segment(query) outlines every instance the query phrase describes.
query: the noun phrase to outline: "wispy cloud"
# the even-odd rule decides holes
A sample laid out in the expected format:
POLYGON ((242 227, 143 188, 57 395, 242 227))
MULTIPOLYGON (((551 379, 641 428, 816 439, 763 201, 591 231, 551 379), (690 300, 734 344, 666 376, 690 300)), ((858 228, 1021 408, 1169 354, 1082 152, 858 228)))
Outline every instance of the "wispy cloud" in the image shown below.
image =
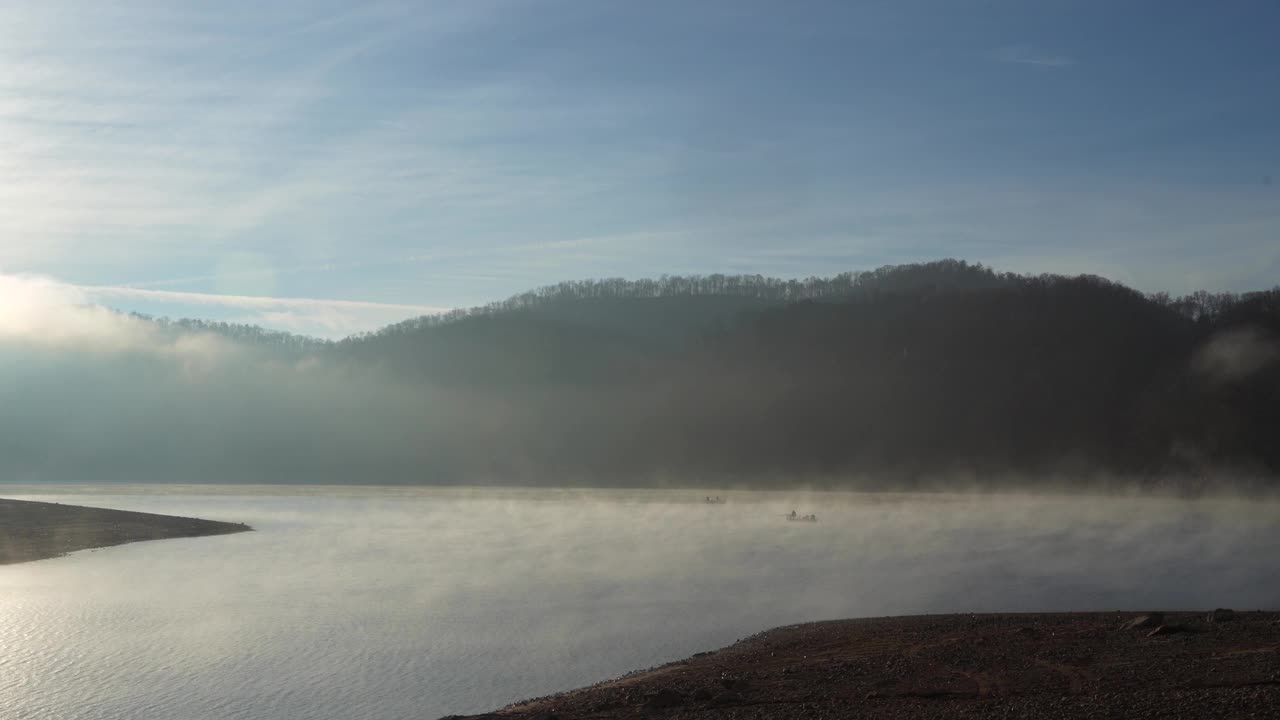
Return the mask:
MULTIPOLYGON (((872 42, 849 42, 844 4, 829 3, 793 23, 767 12, 699 8, 681 14, 648 5, 567 0, 537 7, 514 0, 322 2, 227 0, 214 11, 187 1, 0 3, 0 267, 122 290, 97 300, 156 314, 198 315, 331 335, 374 327, 438 305, 474 305, 568 278, 736 270, 774 274, 819 274, 943 255, 1016 259, 1031 270, 1055 270, 1108 248, 1144 246, 1146 254, 1113 261, 1150 286, 1249 287, 1274 270, 1275 188, 1221 180, 1275 173, 1277 144, 1256 119, 1274 114, 1262 96, 1247 93, 1189 124, 1179 112, 1189 95, 1160 96, 1158 82, 1149 103, 1102 103, 1120 91, 1109 77, 1031 95, 1008 92, 1009 71, 1065 76, 1090 60, 1067 55, 1097 42, 1064 26, 1049 49, 1013 39, 1042 39, 1039 21, 1023 27, 943 0, 934 1, 935 57, 967 56, 976 63, 940 71, 895 34, 910 26, 891 3, 863 4, 858 25, 872 42), (1222 185, 1216 191, 1136 190, 1122 184, 1136 178, 1180 178, 1222 185), (783 53, 741 54, 741 38, 759 34, 783 53), (1235 248, 1210 260, 1196 248, 1208 239, 1235 248), (322 300, 328 295, 393 300, 404 305, 322 300), (850 69, 849 82, 822 83, 834 65, 850 69), (204 293, 142 296, 141 288, 204 293)), ((1225 100, 1234 87, 1224 65, 1196 81, 1225 100)), ((1153 60, 1186 52, 1172 45, 1151 49, 1153 60)))
POLYGON ((81 2, 75 11, 0 7, 0 141, 7 148, 0 160, 0 265, 48 272, 70 261, 100 268, 107 274, 138 274, 138 258, 190 266, 271 235, 283 261, 304 263, 345 250, 368 249, 371 235, 381 239, 404 235, 404 217, 436 201, 526 197, 539 179, 518 175, 506 161, 517 153, 478 153, 423 121, 399 127, 406 116, 439 120, 436 106, 449 108, 454 127, 482 133, 511 108, 460 103, 456 88, 384 94, 380 103, 366 98, 363 77, 385 73, 385 56, 409 42, 438 51, 448 38, 491 17, 493 2, 425 8, 414 3, 380 2, 332 15, 303 2, 265 9, 232 2, 224 16, 194 7, 142 1, 117 9, 81 2))
POLYGON ((1048 52, 1028 44, 1015 44, 994 49, 985 53, 988 59, 999 62, 1037 66, 1061 68, 1075 65, 1077 61, 1069 56, 1048 52))
POLYGON ((126 300, 135 306, 160 310, 168 314, 188 313, 208 317, 210 308, 219 309, 218 314, 234 321, 309 335, 334 338, 370 330, 411 317, 442 313, 452 308, 438 306, 334 299, 235 295, 150 289, 120 286, 73 286, 73 290, 92 302, 110 306, 126 300))
POLYGON ((89 303, 87 295, 78 288, 45 276, 0 274, 0 342, 43 347, 69 347, 81 350, 113 352, 126 351, 146 351, 181 356, 190 360, 214 360, 229 349, 225 342, 213 336, 193 335, 176 339, 160 337, 155 326, 89 303))

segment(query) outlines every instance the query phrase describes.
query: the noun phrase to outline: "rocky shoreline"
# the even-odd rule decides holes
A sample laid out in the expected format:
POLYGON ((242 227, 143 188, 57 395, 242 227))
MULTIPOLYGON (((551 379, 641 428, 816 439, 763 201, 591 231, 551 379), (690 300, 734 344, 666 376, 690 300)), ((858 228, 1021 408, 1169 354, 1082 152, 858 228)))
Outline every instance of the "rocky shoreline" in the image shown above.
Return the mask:
POLYGON ((1270 718, 1280 705, 1280 613, 1219 610, 1204 612, 945 615, 857 619, 776 628, 725 648, 586 688, 519 703, 472 719, 573 720, 645 717, 668 718, 1131 718, 1270 718))
POLYGON ((140 541, 228 534, 253 530, 244 524, 147 513, 8 499, 0 499, 0 565, 52 558, 80 550, 111 546, 140 541))

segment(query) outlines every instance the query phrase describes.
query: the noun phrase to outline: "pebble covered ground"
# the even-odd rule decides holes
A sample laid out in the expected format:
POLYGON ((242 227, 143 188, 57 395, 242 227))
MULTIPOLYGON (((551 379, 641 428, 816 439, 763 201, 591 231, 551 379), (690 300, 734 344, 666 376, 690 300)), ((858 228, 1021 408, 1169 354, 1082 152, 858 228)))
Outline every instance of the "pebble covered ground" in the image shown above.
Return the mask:
POLYGON ((140 541, 236 533, 251 530, 248 525, 191 518, 40 502, 0 499, 0 565, 56 557, 75 551, 140 541))
POLYGON ((579 690, 519 703, 476 718, 537 720, 603 718, 931 718, 1280 718, 1280 613, 1218 610, 1213 612, 950 615, 857 619, 776 628, 719 650, 579 690))

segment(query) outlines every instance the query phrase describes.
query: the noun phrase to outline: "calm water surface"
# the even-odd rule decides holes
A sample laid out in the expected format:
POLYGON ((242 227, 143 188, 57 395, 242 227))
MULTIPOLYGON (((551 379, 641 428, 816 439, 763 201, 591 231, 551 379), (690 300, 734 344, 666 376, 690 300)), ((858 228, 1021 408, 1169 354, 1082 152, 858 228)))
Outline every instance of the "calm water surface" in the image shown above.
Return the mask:
POLYGON ((723 505, 705 505, 699 492, 659 492, 107 486, 0 487, 0 495, 249 522, 259 531, 240 535, 140 543, 0 569, 0 715, 16 719, 419 719, 486 710, 514 700, 574 687, 723 645, 771 626, 826 618, 935 612, 1280 607, 1280 579, 1273 562, 1280 554, 1280 507, 1267 502, 828 494, 733 493, 723 505), (781 515, 792 509, 820 515, 818 524, 788 523, 781 515))

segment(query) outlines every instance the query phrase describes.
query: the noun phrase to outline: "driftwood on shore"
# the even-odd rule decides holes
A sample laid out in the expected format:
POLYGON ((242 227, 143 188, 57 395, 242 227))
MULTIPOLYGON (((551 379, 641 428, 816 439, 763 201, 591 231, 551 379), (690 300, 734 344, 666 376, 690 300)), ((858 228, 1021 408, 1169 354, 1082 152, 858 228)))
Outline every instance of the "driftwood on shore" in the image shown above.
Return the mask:
POLYGON ((0 499, 0 565, 56 557, 75 551, 141 541, 226 534, 248 531, 253 529, 244 524, 146 513, 7 499, 0 499))
POLYGON ((963 717, 1038 718, 1273 718, 1280 703, 1280 613, 1217 611, 1207 613, 1104 613, 923 616, 835 621, 774 629, 725 648, 586 688, 520 703, 477 718, 512 720, 647 718, 818 718, 922 719, 963 717))

